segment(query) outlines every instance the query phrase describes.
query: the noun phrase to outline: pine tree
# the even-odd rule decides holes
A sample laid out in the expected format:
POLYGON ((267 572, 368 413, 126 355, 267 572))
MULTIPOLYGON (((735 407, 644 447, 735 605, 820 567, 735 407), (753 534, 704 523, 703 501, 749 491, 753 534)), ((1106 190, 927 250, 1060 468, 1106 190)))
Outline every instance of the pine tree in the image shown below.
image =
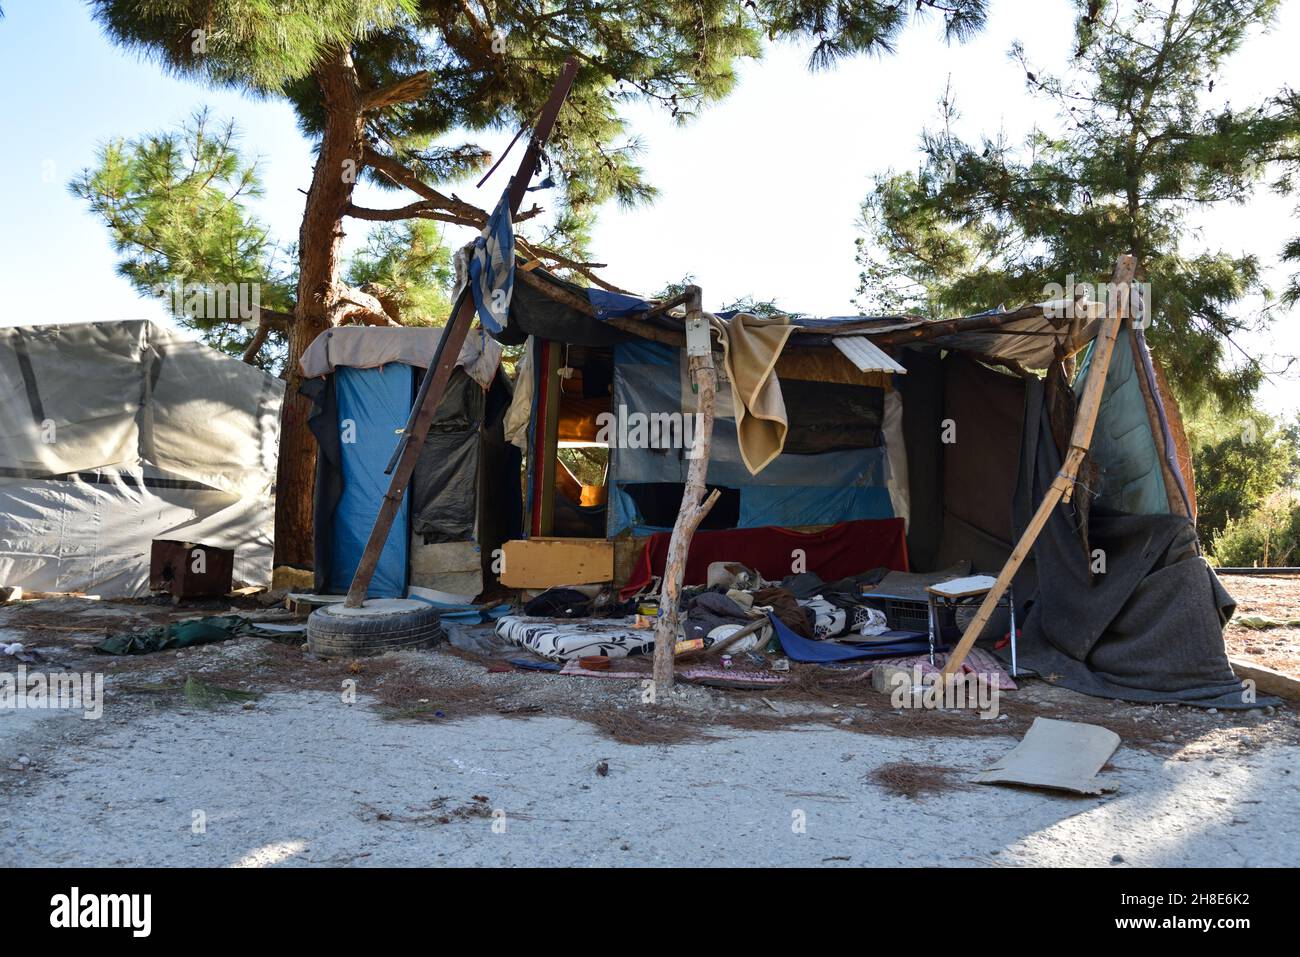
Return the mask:
POLYGON ((1223 250, 1187 252, 1191 215, 1200 208, 1246 200, 1300 138, 1300 114, 1284 93, 1250 106, 1210 110, 1202 103, 1232 55, 1274 18, 1278 0, 1153 0, 1149 2, 1078 0, 1077 56, 1068 74, 1058 78, 1038 68, 1017 44, 1012 53, 1024 68, 1028 89, 1057 105, 1058 126, 1054 131, 1036 130, 1024 144, 1012 145, 997 137, 967 144, 951 132, 958 115, 950 95, 941 104, 941 127, 923 134, 921 171, 881 176, 863 208, 860 304, 870 310, 957 314, 1046 299, 1052 284, 1105 282, 1118 254, 1134 253, 1151 288, 1152 324, 1147 333, 1181 399, 1194 405, 1211 398, 1230 410, 1246 403, 1262 376, 1258 363, 1225 364, 1235 333, 1252 323, 1242 302, 1253 293, 1267 295, 1255 254, 1223 250))

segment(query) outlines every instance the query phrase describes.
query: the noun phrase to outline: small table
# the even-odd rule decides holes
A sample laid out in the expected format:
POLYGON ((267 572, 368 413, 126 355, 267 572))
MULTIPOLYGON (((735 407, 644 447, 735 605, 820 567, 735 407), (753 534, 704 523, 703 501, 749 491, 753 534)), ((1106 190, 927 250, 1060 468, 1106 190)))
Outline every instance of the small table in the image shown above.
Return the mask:
MULTIPOLYGON (((983 574, 954 579, 927 587, 929 639, 929 660, 933 666, 938 638, 938 606, 940 602, 959 604, 972 598, 985 596, 992 588, 997 579, 983 574)), ((1010 612, 1011 676, 1017 676, 1016 615, 1012 588, 1008 586, 1004 599, 1010 612)), ((1004 602, 1000 598, 998 606, 1004 602)))

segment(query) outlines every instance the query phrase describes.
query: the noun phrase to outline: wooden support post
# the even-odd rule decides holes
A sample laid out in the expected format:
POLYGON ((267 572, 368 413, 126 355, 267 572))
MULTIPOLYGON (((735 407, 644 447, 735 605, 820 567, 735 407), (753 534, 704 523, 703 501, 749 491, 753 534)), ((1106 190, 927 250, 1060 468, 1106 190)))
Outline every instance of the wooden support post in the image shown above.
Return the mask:
POLYGON ((548 536, 553 533, 554 525, 555 484, 558 465, 558 440, 561 388, 562 382, 559 376, 562 347, 560 341, 543 341, 538 363, 541 381, 538 397, 537 426, 533 444, 534 506, 531 525, 533 536, 548 536))
MULTIPOLYGON (((450 323, 445 329, 434 360, 426 373, 420 392, 423 398, 406 434, 402 438, 401 454, 395 467, 390 485, 381 502, 375 522, 346 597, 346 607, 360 607, 363 603, 371 580, 418 459, 420 451, 476 314, 473 298, 466 289, 459 298, 450 323)), ((552 128, 577 72, 576 58, 570 57, 566 61, 548 99, 541 112, 528 146, 509 185, 509 206, 512 217, 517 213, 541 154, 541 149, 552 128)))
MULTIPOLYGON (((653 678, 656 696, 671 691, 674 680, 674 650, 678 637, 679 603, 689 548, 694 533, 718 498, 719 493, 716 489, 705 498, 706 480, 714 419, 717 379, 711 353, 688 358, 691 380, 696 390, 699 413, 682 501, 670 540, 663 577, 659 605, 660 613, 656 624, 653 678)), ((699 287, 690 286, 688 290, 687 321, 702 318, 702 296, 699 287)))
POLYGON ((942 673, 945 681, 959 669, 1030 550, 1058 503, 1069 500, 1077 473, 1090 446, 1116 338, 1130 305, 1130 285, 1135 273, 1136 259, 1127 253, 1117 261, 1112 281, 1115 301, 1096 338, 1084 392, 1078 407, 1067 455, 1060 471, 1051 484, 1034 515, 945 665, 942 673))

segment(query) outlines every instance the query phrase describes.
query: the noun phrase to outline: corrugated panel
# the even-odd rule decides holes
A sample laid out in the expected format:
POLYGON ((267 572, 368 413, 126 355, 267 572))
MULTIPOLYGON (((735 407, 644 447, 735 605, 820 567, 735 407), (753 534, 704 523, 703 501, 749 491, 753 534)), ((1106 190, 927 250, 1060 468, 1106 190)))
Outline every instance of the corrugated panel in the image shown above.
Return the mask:
POLYGON ((862 372, 890 372, 905 375, 907 370, 864 336, 840 336, 832 338, 834 345, 862 372))

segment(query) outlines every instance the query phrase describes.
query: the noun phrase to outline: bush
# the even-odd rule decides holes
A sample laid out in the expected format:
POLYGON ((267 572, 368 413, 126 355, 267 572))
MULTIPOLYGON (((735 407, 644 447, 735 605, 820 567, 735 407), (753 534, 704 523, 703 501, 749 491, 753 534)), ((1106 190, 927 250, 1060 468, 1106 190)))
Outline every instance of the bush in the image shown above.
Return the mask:
POLYGON ((1300 563, 1300 501, 1292 496, 1277 496, 1241 518, 1228 520, 1222 531, 1214 536, 1210 549, 1211 559, 1216 565, 1229 567, 1276 566, 1294 565, 1300 563))

